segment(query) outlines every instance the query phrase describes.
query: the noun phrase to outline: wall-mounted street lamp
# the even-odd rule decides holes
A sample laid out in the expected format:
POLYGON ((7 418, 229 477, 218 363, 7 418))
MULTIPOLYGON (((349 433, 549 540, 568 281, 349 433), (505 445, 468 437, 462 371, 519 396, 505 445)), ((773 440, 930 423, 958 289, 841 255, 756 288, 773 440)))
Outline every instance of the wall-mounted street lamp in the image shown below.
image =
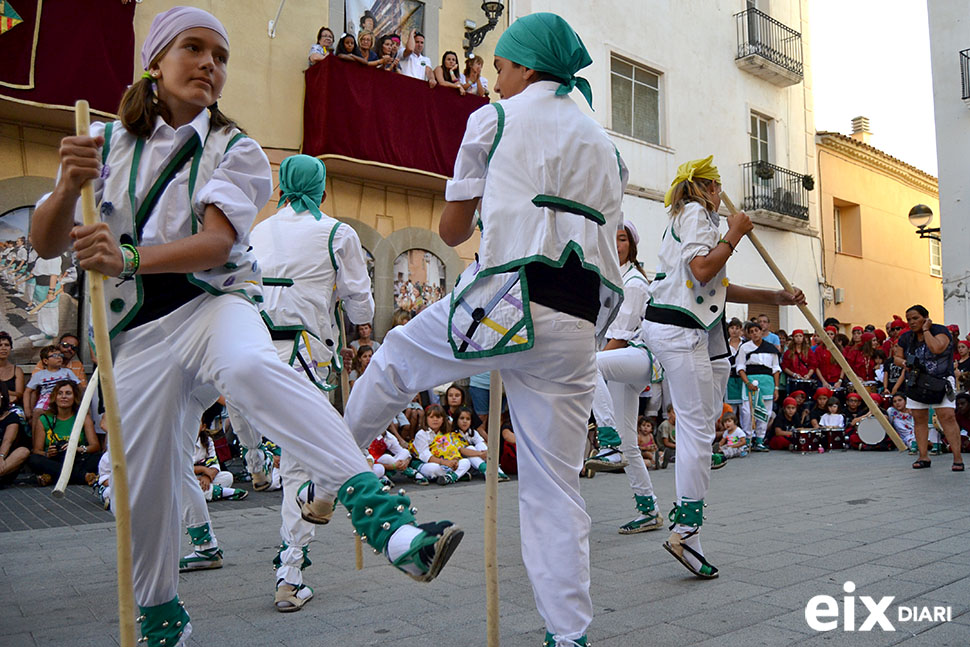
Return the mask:
POLYGON ((488 21, 486 25, 476 29, 471 29, 466 27, 465 37, 463 47, 466 58, 471 56, 475 48, 483 42, 487 33, 495 28, 504 9, 504 4, 500 1, 484 1, 481 7, 488 21))
POLYGON ((917 228, 917 235, 921 238, 927 238, 939 241, 941 240, 940 234, 941 230, 939 227, 933 228, 927 228, 933 217, 933 211, 927 205, 921 204, 916 204, 910 211, 908 215, 909 220, 912 225, 917 228))

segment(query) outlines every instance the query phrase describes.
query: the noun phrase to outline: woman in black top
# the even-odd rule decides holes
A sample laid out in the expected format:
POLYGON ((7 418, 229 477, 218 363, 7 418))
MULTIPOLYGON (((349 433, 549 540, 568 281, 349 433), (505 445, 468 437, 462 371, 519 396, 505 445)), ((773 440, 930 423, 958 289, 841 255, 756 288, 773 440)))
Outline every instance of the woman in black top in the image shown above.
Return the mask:
MULTIPOLYGON (((895 356, 904 359, 907 365, 914 373, 920 371, 927 375, 943 379, 950 383, 940 402, 923 403, 908 397, 907 404, 913 415, 919 458, 913 464, 914 470, 930 467, 928 456, 928 408, 933 408, 943 428, 944 433, 953 454, 952 471, 964 471, 964 466, 960 449, 960 430, 955 418, 953 342, 949 332, 945 326, 933 323, 928 317, 928 311, 922 305, 913 305, 905 314, 909 329, 901 335, 894 349, 895 356)), ((913 395, 911 391, 906 395, 913 395)))

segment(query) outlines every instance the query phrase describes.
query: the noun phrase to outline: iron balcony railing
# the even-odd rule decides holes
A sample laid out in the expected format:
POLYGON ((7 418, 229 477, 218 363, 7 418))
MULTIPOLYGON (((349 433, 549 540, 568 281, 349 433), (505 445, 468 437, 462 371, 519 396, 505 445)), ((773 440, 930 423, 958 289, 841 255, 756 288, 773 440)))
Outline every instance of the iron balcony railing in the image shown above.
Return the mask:
POLYGON ((970 49, 966 49, 960 52, 961 83, 962 89, 962 99, 965 101, 970 100, 970 49))
POLYGON ((736 14, 738 47, 737 60, 752 55, 758 55, 802 77, 804 77, 801 34, 764 13, 756 9, 751 8, 736 14))
POLYGON ((755 161, 742 164, 742 174, 744 190, 743 209, 750 211, 760 209, 782 214, 803 220, 808 220, 808 191, 805 187, 806 176, 764 161, 755 161))

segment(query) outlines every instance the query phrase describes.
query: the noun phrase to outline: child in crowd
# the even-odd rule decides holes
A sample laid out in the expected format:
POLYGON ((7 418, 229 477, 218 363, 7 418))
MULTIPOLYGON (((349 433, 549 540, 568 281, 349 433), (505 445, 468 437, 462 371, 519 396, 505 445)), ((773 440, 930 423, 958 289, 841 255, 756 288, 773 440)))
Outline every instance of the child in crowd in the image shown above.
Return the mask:
POLYGON ((836 396, 828 399, 826 406, 826 413, 819 419, 819 427, 845 428, 845 416, 840 412, 841 404, 836 396))
POLYGON ((402 445, 397 436, 389 430, 371 442, 368 450, 374 461, 385 469, 385 474, 388 478, 395 477, 399 474, 404 476, 419 485, 429 485, 427 478, 411 466, 412 461, 410 452, 402 445))
POLYGON ((892 399, 892 407, 888 410, 887 416, 890 423, 899 435, 902 441, 908 445, 910 454, 918 454, 916 443, 914 429, 914 419, 906 404, 906 396, 896 393, 892 399))
POLYGON ((466 445, 459 435, 452 432, 443 408, 439 405, 430 405, 426 414, 426 428, 417 433, 414 440, 412 454, 423 463, 418 470, 428 479, 434 478, 439 485, 452 484, 468 473, 471 467, 470 460, 461 456, 461 449, 466 445))
MULTIPOLYGON (((455 415, 454 430, 467 445, 460 450, 461 455, 469 460, 472 469, 478 471, 484 478, 487 468, 486 462, 488 448, 480 433, 472 427, 474 413, 468 406, 460 406, 455 415)), ((506 481, 510 478, 499 468, 497 473, 499 481, 506 481)))
POLYGON ((784 450, 789 449, 794 437, 793 430, 807 426, 805 417, 806 412, 799 408, 795 398, 787 397, 782 403, 781 411, 772 421, 766 435, 770 449, 784 450))
POLYGON ((72 371, 62 366, 63 356, 58 347, 54 345, 48 345, 41 350, 41 361, 45 369, 36 371, 32 374, 24 390, 24 411, 26 422, 31 425, 34 414, 47 410, 55 385, 64 380, 79 383, 78 379, 72 371))
POLYGON ((660 425, 659 430, 663 456, 660 468, 665 469, 669 463, 674 463, 676 458, 676 415, 674 409, 673 404, 668 404, 666 409, 667 411, 667 418, 660 425))
POLYGON ((738 425, 738 418, 733 414, 727 414, 722 417, 722 422, 724 426, 724 432, 719 444, 720 452, 727 458, 746 457, 748 454, 747 444, 748 446, 747 435, 738 425))
MULTIPOLYGON (((33 451, 27 459, 27 464, 37 475, 38 485, 47 486, 60 475, 64 461, 67 446, 78 411, 80 400, 80 390, 76 380, 60 380, 51 386, 52 395, 43 410, 36 412, 33 428, 33 451)), ((76 457, 72 468, 70 482, 92 485, 97 481, 96 467, 101 449, 90 417, 85 415, 82 434, 79 438, 76 457)))
POLYGON ((425 414, 424 409, 421 403, 420 395, 415 395, 411 401, 407 405, 403 412, 408 424, 410 436, 402 436, 402 440, 413 441, 414 434, 425 427, 425 414))
POLYGON ((245 489, 232 488, 233 476, 229 471, 221 470, 212 440, 203 425, 199 432, 198 437, 193 449, 193 470, 204 493, 207 501, 223 499, 234 500, 240 500, 245 499, 248 493, 245 489))
POLYGON ((814 404, 810 410, 808 416, 810 424, 814 428, 820 427, 820 419, 827 411, 827 404, 828 400, 833 394, 831 390, 824 387, 816 389, 814 400, 814 404))
POLYGON ((652 420, 644 416, 638 417, 638 447, 648 470, 656 468, 657 460, 658 447, 655 441, 654 430, 654 424, 652 420))

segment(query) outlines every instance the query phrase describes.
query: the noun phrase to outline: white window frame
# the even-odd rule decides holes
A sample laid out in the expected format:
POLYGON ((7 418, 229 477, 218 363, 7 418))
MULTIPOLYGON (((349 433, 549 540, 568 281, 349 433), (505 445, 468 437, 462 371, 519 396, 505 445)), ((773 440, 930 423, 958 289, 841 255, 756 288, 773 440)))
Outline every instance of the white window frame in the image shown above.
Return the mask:
POLYGON ((841 212, 841 208, 838 206, 834 206, 834 243, 836 253, 842 253, 842 233, 841 212))
POLYGON ((763 160, 773 164, 774 156, 773 143, 775 138, 774 135, 774 119, 766 114, 753 110, 749 111, 747 127, 749 131, 749 149, 753 140, 758 142, 759 157, 749 160, 753 162, 761 160, 760 153, 761 145, 762 141, 760 137, 760 125, 763 121, 766 125, 767 137, 764 141, 767 151, 767 157, 763 160), (751 122, 753 118, 757 120, 758 131, 751 133, 751 122))
POLYGON ((928 239, 929 259, 929 272, 932 277, 942 278, 942 254, 941 241, 932 238, 928 239))
MULTIPOLYGON (((610 98, 609 115, 609 130, 619 136, 651 146, 667 148, 665 122, 666 118, 665 101, 665 79, 666 73, 660 68, 633 57, 615 48, 608 48, 609 66, 607 72, 608 85, 607 94, 610 98), (613 122, 612 87, 614 73, 612 69, 612 61, 614 57, 624 63, 641 69, 657 77, 657 99, 658 141, 654 142, 636 137, 633 133, 627 133, 616 130, 613 122)), ((639 83, 633 79, 628 79, 621 77, 633 84, 639 83)))

